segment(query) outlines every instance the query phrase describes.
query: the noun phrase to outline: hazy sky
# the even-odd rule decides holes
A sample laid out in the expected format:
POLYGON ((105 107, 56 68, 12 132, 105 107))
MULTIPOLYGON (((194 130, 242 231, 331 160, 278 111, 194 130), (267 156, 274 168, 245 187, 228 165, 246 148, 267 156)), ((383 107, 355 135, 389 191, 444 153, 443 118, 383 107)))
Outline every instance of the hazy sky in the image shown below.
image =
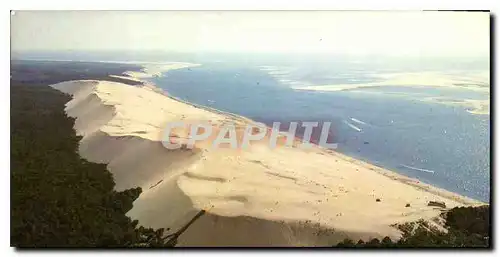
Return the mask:
POLYGON ((18 11, 11 18, 11 33, 12 51, 35 50, 155 50, 187 52, 199 51, 248 52, 264 52, 339 53, 359 55, 368 54, 446 56, 479 55, 489 55, 489 13, 455 12, 329 12, 244 11, 230 12, 125 11, 121 12, 89 11, 37 12, 18 11))

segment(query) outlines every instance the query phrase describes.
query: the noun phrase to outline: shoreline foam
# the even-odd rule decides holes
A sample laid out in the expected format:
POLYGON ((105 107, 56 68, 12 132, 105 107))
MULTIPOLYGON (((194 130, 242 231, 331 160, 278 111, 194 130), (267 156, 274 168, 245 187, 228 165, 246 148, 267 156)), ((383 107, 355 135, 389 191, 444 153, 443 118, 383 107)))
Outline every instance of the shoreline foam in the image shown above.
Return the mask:
POLYGON ((169 228, 173 231, 180 227, 201 209, 208 211, 179 238, 179 245, 236 245, 259 246, 291 245, 324 246, 332 245, 348 237, 366 240, 372 237, 390 236, 396 238, 400 233, 390 225, 421 219, 431 220, 440 214, 440 210, 426 205, 430 201, 444 201, 449 208, 464 205, 479 205, 483 203, 420 182, 333 151, 314 147, 310 150, 285 147, 271 150, 261 145, 252 146, 249 150, 237 151, 228 149, 212 150, 201 146, 191 150, 168 150, 161 145, 162 129, 166 122, 182 120, 209 120, 216 124, 231 122, 242 125, 252 121, 243 117, 184 102, 146 86, 140 87, 113 82, 88 80, 63 82, 51 86, 61 91, 73 95, 65 110, 68 115, 76 118, 75 129, 82 138, 79 149, 80 156, 93 162, 106 163, 115 180, 117 190, 140 186, 144 191, 134 203, 134 207, 127 215, 140 221, 141 225, 157 228, 169 228), (405 207, 408 202, 412 207, 405 207))

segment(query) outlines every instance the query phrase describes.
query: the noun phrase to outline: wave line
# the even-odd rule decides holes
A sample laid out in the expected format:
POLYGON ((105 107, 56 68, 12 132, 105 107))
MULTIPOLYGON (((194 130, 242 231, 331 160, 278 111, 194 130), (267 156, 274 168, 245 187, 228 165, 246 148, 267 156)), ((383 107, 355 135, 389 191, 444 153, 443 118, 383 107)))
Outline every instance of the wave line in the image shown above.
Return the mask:
POLYGON ((350 123, 346 121, 344 121, 344 123, 355 130, 359 132, 361 131, 361 129, 350 123))
POLYGON ((423 169, 410 166, 409 166, 402 164, 402 166, 407 168, 410 169, 415 170, 422 171, 430 173, 434 173, 436 171, 431 170, 423 169))

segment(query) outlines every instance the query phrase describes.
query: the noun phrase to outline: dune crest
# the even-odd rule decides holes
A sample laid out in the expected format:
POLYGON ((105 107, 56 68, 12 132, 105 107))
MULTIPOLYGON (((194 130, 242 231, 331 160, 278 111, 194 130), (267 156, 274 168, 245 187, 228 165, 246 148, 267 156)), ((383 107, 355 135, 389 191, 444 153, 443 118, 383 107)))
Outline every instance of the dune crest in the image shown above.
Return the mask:
POLYGON ((51 86, 74 97, 66 105, 65 112, 76 119, 74 127, 77 133, 83 136, 79 148, 80 155, 92 162, 106 163, 109 171, 113 174, 117 191, 142 186, 143 192, 134 203, 134 207, 127 215, 140 221, 140 225, 176 230, 192 218, 199 210, 204 209, 207 213, 194 223, 179 239, 179 245, 201 245, 301 246, 327 246, 335 244, 348 236, 354 239, 389 236, 396 237, 400 234, 391 224, 424 219, 434 219, 441 210, 427 206, 428 201, 442 201, 450 208, 461 205, 476 205, 482 203, 419 182, 332 151, 315 147, 305 150, 294 147, 279 147, 272 150, 264 144, 256 144, 245 150, 223 149, 213 149, 198 143, 194 149, 169 150, 162 146, 163 128, 169 122, 186 120, 195 121, 208 121, 216 126, 229 122, 241 126, 248 124, 250 120, 233 115, 185 103, 159 93, 149 87, 140 87, 105 81, 83 80, 58 83, 51 86))

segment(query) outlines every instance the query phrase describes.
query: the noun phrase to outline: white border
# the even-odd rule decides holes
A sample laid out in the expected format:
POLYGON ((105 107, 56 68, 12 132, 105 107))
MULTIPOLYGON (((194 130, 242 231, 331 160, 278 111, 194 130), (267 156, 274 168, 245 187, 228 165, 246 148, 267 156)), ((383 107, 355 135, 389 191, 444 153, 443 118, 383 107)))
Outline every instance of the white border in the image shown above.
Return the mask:
MULTIPOLYGON (((180 0, 167 2, 163 0, 153 1, 146 0, 134 1, 113 1, 105 2, 101 0, 70 1, 64 0, 17 0, 2 10, 2 19, 0 23, 0 32, 4 39, 0 41, 2 52, 2 61, 4 65, 0 73, 3 82, 1 86, 0 101, 1 107, 0 118, 2 122, 0 127, 2 136, 0 170, 2 175, 1 184, 1 199, 4 207, 1 213, 2 228, 1 235, 1 241, 3 245, 0 256, 10 256, 16 253, 10 246, 10 213, 6 210, 10 208, 10 147, 10 106, 9 71, 10 61, 10 15, 7 10, 135 10, 438 10, 492 10, 495 14, 499 9, 500 1, 486 0, 463 1, 459 0, 424 0, 416 1, 386 0, 352 0, 342 1, 316 0, 305 0, 299 1, 295 0, 251 0, 247 1, 235 0, 180 0)), ((171 252, 157 251, 141 252, 142 253, 171 254, 200 254, 219 256, 225 254, 242 254, 242 251, 219 252, 191 252, 187 253, 179 251, 171 252)), ((285 255, 298 254, 305 254, 305 252, 256 252, 248 253, 254 255, 281 254, 285 255)), ((348 254, 359 255, 366 253, 385 256, 386 252, 348 252, 348 254)), ((115 251, 107 254, 118 256, 124 254, 139 253, 135 251, 115 251)), ((69 252, 38 252, 37 255, 65 255, 69 252)), ((96 253, 92 252, 71 252, 72 255, 79 256, 96 253)), ((498 240, 499 235, 495 229, 494 245, 499 247, 498 240)), ((395 253, 414 254, 430 254, 426 252, 403 252, 399 251, 395 253)), ((457 252, 439 252, 440 255, 448 256, 455 255, 457 252)), ((331 254, 331 252, 315 251, 306 254, 331 254)), ((500 185, 497 173, 493 185, 500 185)), ((480 253, 468 251, 465 254, 487 254, 487 252, 480 253)), ((495 212, 495 224, 498 223, 498 212, 495 212)), ((495 99, 499 99, 498 88, 495 92, 495 99)), ((499 74, 498 66, 494 70, 494 74, 499 74)), ((498 126, 495 130, 495 134, 499 135, 498 126)), ((498 193, 496 188, 495 193, 495 199, 497 199, 498 193)), ((494 157, 498 161, 498 151, 494 157)), ((2 1, 1 6, 5 5, 7 1, 2 1)), ((495 40, 497 47, 499 41, 495 40)), ((498 119, 497 114, 494 119, 498 119)))
POLYGON ((471 1, 449 0, 424 0, 416 1, 382 0, 375 1, 369 0, 354 0, 340 1, 318 0, 230 0, 212 0, 208 1, 202 0, 162 1, 149 0, 133 1, 111 1, 105 2, 101 0, 93 0, 79 1, 76 3, 72 1, 54 0, 41 1, 33 0, 20 0, 13 2, 10 9, 15 10, 21 9, 34 10, 141 10, 323 10, 327 9, 334 10, 439 10, 476 10, 495 9, 494 7, 499 5, 493 0, 477 0, 471 1))

